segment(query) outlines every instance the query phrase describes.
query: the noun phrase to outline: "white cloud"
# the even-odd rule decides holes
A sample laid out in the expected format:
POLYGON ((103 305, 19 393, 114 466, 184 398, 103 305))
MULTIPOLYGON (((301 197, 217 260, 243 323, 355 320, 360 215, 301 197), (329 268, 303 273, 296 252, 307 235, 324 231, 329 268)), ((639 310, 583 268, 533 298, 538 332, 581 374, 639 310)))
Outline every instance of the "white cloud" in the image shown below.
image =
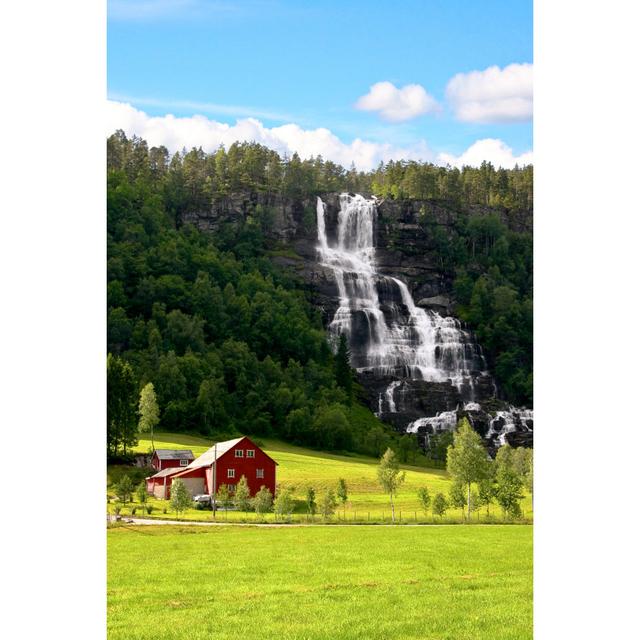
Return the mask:
POLYGON ((460 166, 465 165, 479 166, 484 159, 505 168, 532 162, 531 152, 515 157, 511 149, 501 140, 487 139, 477 141, 459 156, 444 153, 434 154, 424 140, 419 140, 413 145, 405 147, 368 141, 357 138, 350 143, 344 143, 327 128, 305 129, 294 123, 268 128, 256 118, 239 119, 232 125, 216 121, 201 115, 180 118, 170 114, 159 116, 150 116, 127 103, 109 100, 107 104, 107 136, 120 128, 129 136, 137 135, 146 140, 150 146, 166 146, 170 152, 180 151, 184 148, 201 147, 207 152, 215 151, 221 144, 227 147, 237 141, 254 141, 273 149, 279 153, 291 155, 296 151, 303 159, 318 155, 347 167, 353 162, 359 169, 368 170, 376 167, 380 161, 397 160, 414 160, 429 161, 444 165, 460 166))
POLYGON ((533 64, 510 64, 503 69, 493 66, 481 71, 457 74, 447 84, 446 95, 458 119, 465 122, 488 123, 505 123, 527 121, 532 118, 533 108, 533 64))
POLYGON ((483 161, 491 162, 495 167, 512 168, 517 164, 521 166, 533 163, 533 152, 529 151, 517 156, 514 155, 513 150, 502 141, 498 139, 487 138, 475 142, 465 151, 461 155, 457 156, 445 153, 438 154, 437 160, 437 164, 455 166, 460 168, 465 165, 477 167, 481 165, 483 161))
POLYGON ((358 99, 355 105, 357 109, 368 111, 377 111, 384 119, 395 122, 410 120, 424 114, 439 110, 439 106, 436 100, 426 92, 422 86, 417 84, 410 84, 398 89, 392 82, 384 81, 372 85, 368 93, 358 99))
POLYGON ((179 151, 183 148, 202 147, 204 151, 210 152, 222 145, 228 146, 237 141, 255 141, 275 150, 282 154, 286 153, 290 155, 296 152, 303 158, 321 155, 348 168, 352 162, 360 169, 366 170, 374 168, 381 161, 408 159, 430 161, 435 157, 423 140, 409 147, 403 147, 366 141, 358 138, 347 144, 326 128, 304 129, 295 123, 269 128, 254 118, 238 119, 234 125, 219 122, 200 115, 180 118, 170 114, 162 116, 150 116, 127 103, 109 100, 107 104, 107 136, 117 129, 123 129, 128 136, 137 135, 143 138, 152 146, 164 145, 172 152, 179 151))

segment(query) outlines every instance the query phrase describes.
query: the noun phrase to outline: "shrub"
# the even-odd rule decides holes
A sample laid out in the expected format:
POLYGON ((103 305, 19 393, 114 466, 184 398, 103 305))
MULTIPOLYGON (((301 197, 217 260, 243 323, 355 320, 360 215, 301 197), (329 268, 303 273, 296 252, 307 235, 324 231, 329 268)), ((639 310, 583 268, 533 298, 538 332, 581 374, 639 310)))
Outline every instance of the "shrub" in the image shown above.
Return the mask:
POLYGON ((136 513, 137 507, 135 506, 133 506, 131 510, 131 515, 135 515, 136 513))
POLYGON ((146 504, 145 507, 147 514, 151 514, 154 508, 153 505, 149 504, 146 504))
POLYGON ((118 503, 116 503, 115 505, 114 503, 114 508, 113 508, 115 515, 119 515, 121 511, 122 507, 122 505, 118 503))
POLYGON ((167 507, 164 507, 162 512, 163 514, 167 514, 167 507))

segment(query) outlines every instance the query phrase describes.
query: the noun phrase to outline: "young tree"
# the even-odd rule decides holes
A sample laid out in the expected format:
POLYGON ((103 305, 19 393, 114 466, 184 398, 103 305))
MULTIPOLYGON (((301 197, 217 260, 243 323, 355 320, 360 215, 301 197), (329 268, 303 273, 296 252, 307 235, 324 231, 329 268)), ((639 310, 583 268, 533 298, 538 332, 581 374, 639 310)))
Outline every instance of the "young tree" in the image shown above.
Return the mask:
POLYGON ((151 432, 152 451, 155 451, 154 440, 154 428, 159 422, 160 413, 153 383, 150 382, 141 390, 138 409, 139 417, 138 427, 140 432, 151 432))
POLYGON ((246 477, 242 475, 236 487, 233 498, 234 498, 234 503, 238 510, 245 512, 249 510, 250 506, 250 491, 246 477))
POLYGON ((227 510, 232 503, 232 497, 228 485, 223 483, 218 488, 216 495, 216 506, 220 505, 227 510))
POLYGON ((460 482, 454 481, 451 485, 449 491, 449 504, 453 507, 462 509, 462 519, 465 520, 465 506, 468 508, 467 517, 469 516, 470 502, 467 495, 466 496, 465 487, 460 482))
POLYGON ((258 517, 259 516, 270 511, 273 503, 273 496, 270 490, 263 485, 255 495, 251 502, 258 517))
POLYGON ((308 512, 313 517, 317 511, 317 506, 315 500, 316 495, 313 487, 308 487, 306 494, 305 501, 308 512))
POLYGON ((350 362, 351 357, 350 352, 345 334, 341 333, 339 340, 338 348, 335 359, 335 369, 336 383, 344 389, 350 403, 353 396, 353 380, 350 362))
POLYGON ((377 471, 378 480, 384 491, 389 494, 392 513, 392 521, 395 522, 395 511, 393 498, 397 493, 398 489, 405 480, 405 472, 400 472, 399 465, 394 451, 389 447, 380 461, 377 471))
POLYGON ((329 489, 321 497, 319 506, 320 512, 324 520, 327 520, 335 511, 337 504, 336 498, 333 490, 329 489))
POLYGON ((422 508, 426 515, 428 511, 431 504, 431 496, 427 487, 420 487, 417 493, 418 499, 422 508))
POLYGON ((170 507, 178 514, 179 514, 186 510, 191 504, 191 497, 184 483, 181 479, 176 479, 172 482, 171 489, 171 494, 170 507))
POLYGON ((133 485, 131 480, 128 475, 124 475, 116 485, 115 487, 115 491, 118 498, 123 504, 127 504, 131 499, 132 494, 133 490, 133 485))
POLYGON ((274 511, 277 516, 283 517, 288 520, 289 520, 294 507, 294 502, 291 488, 287 487, 280 487, 277 492, 274 504, 274 511))
POLYGON ((477 502, 478 506, 486 506, 486 515, 489 516, 489 508, 495 496, 494 479, 490 477, 480 481, 478 484, 479 489, 477 502))
POLYGON ((440 492, 435 495, 432 506, 432 511, 434 515, 441 517, 445 514, 448 504, 446 497, 440 492))
POLYGON ((517 518, 521 516, 520 500, 523 498, 522 491, 523 482, 521 477, 517 470, 514 455, 514 451, 507 443, 498 450, 496 457, 496 500, 502 509, 504 519, 508 515, 513 518, 517 518))
POLYGON ((513 450, 513 463, 515 471, 520 475, 524 486, 529 493, 533 496, 533 449, 523 447, 519 447, 513 450))
POLYGON ((336 495, 338 499, 342 504, 344 513, 346 514, 346 503, 348 499, 348 494, 346 481, 341 477, 338 482, 337 490, 336 495))
POLYGON ((480 505, 479 498, 479 494, 476 489, 472 489, 471 494, 470 507, 471 513, 478 511, 478 521, 480 516, 479 511, 480 505))
POLYGON ((487 452, 480 436, 474 430, 465 416, 459 423, 455 433, 453 444, 448 447, 447 454, 447 469, 453 478, 455 483, 465 484, 467 489, 467 507, 468 517, 470 517, 470 507, 471 483, 480 481, 488 476, 490 471, 490 463, 487 452))
POLYGON ((148 497, 145 480, 142 480, 136 489, 136 496, 141 504, 146 503, 148 497))

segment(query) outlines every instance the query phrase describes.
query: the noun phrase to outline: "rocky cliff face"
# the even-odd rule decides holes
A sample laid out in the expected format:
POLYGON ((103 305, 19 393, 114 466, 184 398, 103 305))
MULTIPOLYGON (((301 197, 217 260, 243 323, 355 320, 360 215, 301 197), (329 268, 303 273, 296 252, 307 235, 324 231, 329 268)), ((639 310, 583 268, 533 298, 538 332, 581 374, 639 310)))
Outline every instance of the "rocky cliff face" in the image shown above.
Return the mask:
MULTIPOLYGON (((432 235, 428 233, 424 218, 447 234, 459 216, 480 216, 497 213, 509 228, 520 231, 529 229, 532 221, 525 216, 515 216, 507 211, 478 207, 464 213, 430 201, 404 200, 383 200, 378 202, 374 232, 377 270, 386 276, 391 276, 405 282, 417 306, 435 311, 444 316, 453 315, 455 306, 451 277, 440 263, 432 235)), ((261 219, 267 235, 277 249, 272 252, 274 262, 297 273, 308 287, 311 301, 321 312, 325 327, 331 322, 339 305, 339 295, 334 272, 318 262, 318 233, 316 215, 316 198, 283 198, 279 195, 255 192, 233 195, 213 202, 210 210, 184 214, 183 221, 211 233, 221 232, 227 226, 238 227, 250 217, 261 219)), ((381 401, 388 386, 393 380, 361 374, 360 381, 366 390, 369 407, 401 432, 411 423, 425 416, 435 416, 439 413, 465 411, 465 399, 453 384, 405 380, 395 394, 398 406, 392 411, 381 401)), ((491 422, 502 419, 497 412, 508 410, 507 404, 497 398, 495 385, 491 376, 480 379, 472 407, 467 401, 466 415, 471 418, 476 429, 484 435, 496 433, 491 443, 497 447, 500 424, 491 422)), ((339 194, 324 194, 326 235, 330 245, 336 240, 340 207, 339 194)), ((500 432, 500 438, 515 444, 532 444, 532 423, 518 418, 510 423, 506 434, 500 432)), ((422 424, 414 430, 423 442, 437 427, 433 424, 422 424)))

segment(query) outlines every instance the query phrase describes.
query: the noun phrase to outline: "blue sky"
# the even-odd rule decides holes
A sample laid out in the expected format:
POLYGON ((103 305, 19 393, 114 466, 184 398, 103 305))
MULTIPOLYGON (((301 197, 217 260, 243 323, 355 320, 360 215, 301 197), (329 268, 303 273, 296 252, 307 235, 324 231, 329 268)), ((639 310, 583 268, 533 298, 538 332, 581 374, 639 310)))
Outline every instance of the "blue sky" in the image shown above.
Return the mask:
POLYGON ((108 4, 108 95, 112 102, 127 103, 134 109, 116 108, 109 124, 153 136, 170 146, 191 145, 197 133, 203 137, 202 147, 252 135, 250 126, 223 133, 218 124, 235 126, 237 120, 252 118, 260 123, 255 138, 280 150, 297 150, 306 156, 318 150, 344 163, 351 156, 361 166, 399 155, 455 164, 478 141, 491 139, 466 156, 473 164, 483 153, 496 163, 508 164, 519 157, 530 161, 532 144, 531 104, 532 50, 532 3, 528 1, 408 1, 292 2, 283 0, 235 2, 195 0, 110 0, 108 4), (319 128, 328 129, 338 141, 315 140, 311 133, 319 128), (213 122, 208 128, 200 120, 194 130, 186 119, 199 114, 213 122), (178 131, 174 122, 160 119, 170 113, 182 119, 178 131), (455 75, 460 74, 457 93, 448 85, 455 75), (363 98, 376 83, 384 83, 367 99, 363 98), (368 145, 365 151, 352 145, 357 139, 368 145), (280 134, 282 125, 296 125, 296 129, 280 134), (408 85, 420 85, 404 94, 402 90, 408 85), (513 157, 503 155, 508 147, 513 157))

